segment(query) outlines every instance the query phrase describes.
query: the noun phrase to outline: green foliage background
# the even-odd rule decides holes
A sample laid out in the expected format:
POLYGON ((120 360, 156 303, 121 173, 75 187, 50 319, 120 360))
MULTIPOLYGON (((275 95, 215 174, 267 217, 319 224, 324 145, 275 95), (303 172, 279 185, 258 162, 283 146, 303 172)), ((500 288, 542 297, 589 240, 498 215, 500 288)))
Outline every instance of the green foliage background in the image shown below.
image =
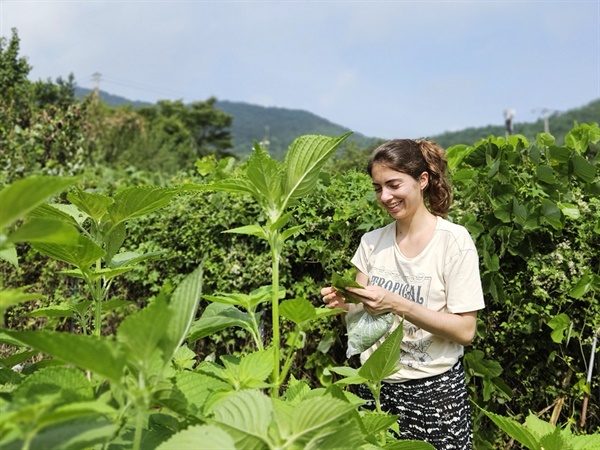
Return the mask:
MULTIPOLYGON (((531 410, 547 420, 589 433, 600 433, 599 374, 597 362, 591 385, 585 383, 593 333, 600 325, 599 279, 600 217, 598 154, 598 126, 591 123, 569 128, 558 140, 548 134, 475 138, 448 149, 455 191, 452 219, 468 227, 479 248, 487 308, 480 315, 477 339, 464 357, 472 400, 486 410, 524 421, 531 410), (580 426, 584 395, 590 396, 585 425, 580 426)), ((109 195, 131 186, 155 185, 167 187, 217 181, 240 170, 239 163, 228 157, 229 141, 227 130, 230 117, 214 108, 214 98, 188 107, 178 102, 167 102, 140 110, 107 107, 92 96, 79 103, 73 97, 74 79, 30 83, 26 78, 30 68, 18 54, 17 35, 1 46, 0 159, 3 186, 32 174, 81 175, 79 188, 109 195)), ((251 236, 223 233, 227 230, 267 220, 247 197, 215 192, 181 194, 160 211, 127 224, 126 249, 143 253, 163 250, 165 254, 116 280, 110 291, 111 298, 128 302, 109 314, 103 333, 112 333, 128 314, 168 292, 204 261, 204 293, 248 292, 270 283, 270 255, 265 243, 251 236)), ((370 147, 354 146, 344 147, 327 166, 315 191, 294 207, 290 226, 306 222, 303 232, 293 237, 284 251, 280 275, 290 297, 301 296, 320 306, 319 290, 330 282, 332 272, 346 272, 361 235, 390 221, 376 204, 370 180, 362 171, 370 147)), ((46 297, 10 308, 4 322, 11 329, 41 328, 80 331, 70 318, 25 315, 38 307, 82 299, 78 280, 56 274, 66 266, 42 256, 25 244, 18 244, 19 268, 0 261, 3 287, 24 287, 46 297)), ((345 331, 339 318, 332 317, 311 328, 291 372, 298 378, 328 386, 334 378, 328 366, 357 365, 357 360, 345 361, 345 331)), ((193 349, 199 360, 222 354, 244 354, 251 344, 248 335, 237 328, 197 341, 193 349)), ((478 448, 508 448, 508 440, 475 409, 478 448)), ((269 333, 269 314, 264 311, 264 333, 269 333)), ((65 203, 64 194, 53 200, 65 203)), ((208 304, 201 302, 198 315, 208 304)), ((598 102, 589 105, 597 111, 598 102)))

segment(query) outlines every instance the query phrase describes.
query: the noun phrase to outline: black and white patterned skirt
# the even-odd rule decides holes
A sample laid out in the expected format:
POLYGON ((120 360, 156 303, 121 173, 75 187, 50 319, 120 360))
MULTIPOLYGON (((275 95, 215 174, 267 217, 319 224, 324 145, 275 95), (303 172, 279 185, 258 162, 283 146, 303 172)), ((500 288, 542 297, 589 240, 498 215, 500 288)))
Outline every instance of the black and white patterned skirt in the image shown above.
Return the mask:
MULTIPOLYGON (((453 368, 442 374, 427 378, 399 383, 383 383, 380 398, 382 410, 394 415, 399 415, 398 421, 400 432, 399 438, 405 440, 420 440, 429 442, 438 450, 472 450, 472 426, 468 394, 466 388, 464 370, 460 361, 453 368)), ((375 407, 372 394, 365 385, 360 385, 358 390, 360 397, 368 401, 364 407, 371 410, 375 407)))

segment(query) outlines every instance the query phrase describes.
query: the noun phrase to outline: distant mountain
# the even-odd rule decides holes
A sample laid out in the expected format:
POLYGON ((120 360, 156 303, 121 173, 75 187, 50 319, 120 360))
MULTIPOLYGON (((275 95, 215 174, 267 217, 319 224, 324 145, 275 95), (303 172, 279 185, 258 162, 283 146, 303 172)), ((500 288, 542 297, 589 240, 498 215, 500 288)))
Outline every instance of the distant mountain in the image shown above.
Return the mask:
MULTIPOLYGON (((546 125, 543 118, 531 123, 523 122, 515 122, 513 128, 513 133, 524 135, 527 139, 531 141, 535 139, 538 133, 544 132, 547 124, 548 132, 553 135, 559 145, 564 143, 564 137, 573 127, 575 122, 580 123, 600 123, 600 99, 597 99, 584 106, 566 111, 549 114, 546 119, 546 125)), ((453 145, 461 144, 472 145, 477 142, 490 136, 504 136, 506 131, 504 126, 491 126, 473 127, 454 132, 447 132, 431 137, 443 147, 447 148, 453 145)))
MULTIPOLYGON (((264 143, 273 157, 280 158, 284 155, 292 141, 297 137, 306 134, 319 134, 331 136, 338 136, 350 131, 354 131, 348 142, 354 143, 357 148, 372 148, 383 140, 375 137, 367 137, 357 132, 333 123, 312 113, 301 110, 259 106, 241 102, 217 101, 215 106, 233 117, 232 132, 233 153, 243 158, 251 153, 255 141, 264 143)), ((564 137, 568 131, 572 129, 575 122, 582 123, 600 122, 600 98, 584 106, 559 113, 555 112, 547 117, 548 130, 556 139, 559 144, 564 142, 564 137)), ((445 148, 458 144, 472 145, 478 141, 489 136, 505 136, 504 126, 490 126, 473 127, 454 132, 441 133, 429 137, 445 148)), ((545 131, 544 119, 529 123, 514 122, 514 133, 523 134, 528 140, 534 140, 538 133, 545 131)), ((130 105, 134 107, 151 106, 151 103, 131 100, 100 91, 99 94, 102 101, 112 107, 130 105)), ((76 87, 76 97, 82 98, 91 93, 90 89, 76 87)))
MULTIPOLYGON (((330 136, 339 136, 353 130, 336 124, 307 111, 273 107, 266 107, 239 102, 223 101, 218 101, 214 104, 218 109, 232 116, 233 120, 231 129, 233 146, 232 153, 242 158, 250 154, 255 141, 260 142, 266 147, 274 158, 282 158, 295 138, 307 134, 318 134, 330 136)), ((103 91, 99 91, 100 100, 112 107, 131 105, 135 108, 143 106, 152 106, 152 103, 134 101, 107 93, 103 91)), ((373 147, 382 140, 365 136, 355 131, 347 140, 352 142, 359 148, 373 147)), ((76 98, 82 98, 92 93, 91 89, 76 87, 76 98)))

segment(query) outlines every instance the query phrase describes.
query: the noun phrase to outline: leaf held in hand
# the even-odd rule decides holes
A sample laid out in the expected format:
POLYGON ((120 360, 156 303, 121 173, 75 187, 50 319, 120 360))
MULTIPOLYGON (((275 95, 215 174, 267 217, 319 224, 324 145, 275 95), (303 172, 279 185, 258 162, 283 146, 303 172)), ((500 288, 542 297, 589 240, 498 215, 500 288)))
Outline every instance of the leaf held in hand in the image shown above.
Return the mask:
POLYGON ((346 302, 355 303, 359 302, 349 297, 352 294, 346 291, 346 287, 353 287, 363 289, 365 288, 352 279, 338 274, 333 272, 332 281, 332 285, 335 289, 343 294, 346 298, 346 302))

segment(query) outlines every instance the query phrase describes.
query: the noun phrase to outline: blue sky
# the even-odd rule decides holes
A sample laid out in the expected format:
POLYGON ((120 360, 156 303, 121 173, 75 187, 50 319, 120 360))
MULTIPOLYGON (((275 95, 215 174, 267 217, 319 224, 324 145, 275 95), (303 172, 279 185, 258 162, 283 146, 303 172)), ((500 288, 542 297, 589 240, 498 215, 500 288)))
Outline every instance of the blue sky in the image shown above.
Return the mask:
POLYGON ((388 139, 397 137, 418 138, 470 127, 504 123, 504 110, 515 109, 515 132, 519 122, 532 122, 542 117, 542 110, 562 111, 584 105, 600 97, 600 0, 538 1, 284 1, 138 1, 0 0, 0 36, 10 38, 12 28, 17 28, 22 52, 32 66, 31 80, 66 77, 72 72, 79 87, 94 86, 92 74, 100 72, 100 89, 134 100, 182 99, 186 103, 210 98, 305 110, 362 134, 388 139))

